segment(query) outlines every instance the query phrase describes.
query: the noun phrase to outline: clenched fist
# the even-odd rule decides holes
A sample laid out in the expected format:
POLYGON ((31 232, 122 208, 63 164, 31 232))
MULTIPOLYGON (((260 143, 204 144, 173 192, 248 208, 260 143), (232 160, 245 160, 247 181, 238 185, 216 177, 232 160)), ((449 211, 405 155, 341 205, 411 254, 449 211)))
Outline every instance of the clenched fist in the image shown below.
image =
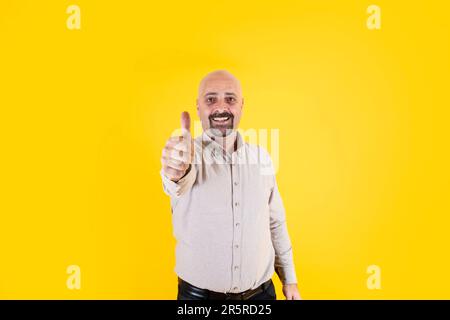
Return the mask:
POLYGON ((194 153, 194 144, 190 132, 190 116, 188 112, 182 112, 181 117, 181 122, 182 134, 183 135, 169 138, 163 150, 161 159, 163 170, 163 174, 171 180, 177 182, 190 171, 194 153))

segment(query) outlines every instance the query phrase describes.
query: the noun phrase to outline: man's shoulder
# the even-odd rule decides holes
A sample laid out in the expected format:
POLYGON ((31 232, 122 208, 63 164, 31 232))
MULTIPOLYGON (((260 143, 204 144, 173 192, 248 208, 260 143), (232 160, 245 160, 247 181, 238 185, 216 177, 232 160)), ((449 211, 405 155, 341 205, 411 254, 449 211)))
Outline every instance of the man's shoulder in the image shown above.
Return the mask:
POLYGON ((247 156, 245 157, 250 164, 258 164, 260 169, 260 173, 264 175, 274 175, 275 173, 274 166, 269 152, 264 147, 257 144, 253 144, 245 143, 244 145, 246 150, 247 156))
POLYGON ((244 145, 244 148, 251 154, 259 156, 257 157, 263 160, 271 161, 271 157, 269 153, 266 148, 257 144, 251 144, 247 142, 246 142, 242 145, 244 145))

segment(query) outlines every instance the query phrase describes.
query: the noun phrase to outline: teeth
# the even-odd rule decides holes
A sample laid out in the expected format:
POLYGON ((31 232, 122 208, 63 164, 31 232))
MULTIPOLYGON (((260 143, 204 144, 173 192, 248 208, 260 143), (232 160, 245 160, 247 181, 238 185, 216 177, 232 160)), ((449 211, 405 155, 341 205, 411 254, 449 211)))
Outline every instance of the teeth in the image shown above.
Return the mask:
POLYGON ((214 121, 225 121, 229 119, 229 117, 214 117, 214 119, 213 117, 214 121))

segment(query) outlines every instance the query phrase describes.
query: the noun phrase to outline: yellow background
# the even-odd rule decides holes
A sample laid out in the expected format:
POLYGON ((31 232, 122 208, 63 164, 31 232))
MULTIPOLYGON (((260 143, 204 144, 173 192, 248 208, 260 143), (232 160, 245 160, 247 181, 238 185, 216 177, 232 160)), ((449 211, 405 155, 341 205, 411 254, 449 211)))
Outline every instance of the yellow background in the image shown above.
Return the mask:
MULTIPOLYGON (((0 180, 0 298, 79 299, 172 299, 176 297, 175 259, 169 200, 163 193, 159 174, 161 150, 168 136, 179 126, 179 113, 187 109, 197 121, 195 106, 197 85, 203 74, 216 69, 229 69, 242 81, 246 101, 240 128, 280 129, 280 165, 277 179, 285 203, 302 298, 309 299, 335 299, 450 298, 449 217, 449 99, 450 49, 449 4, 445 1, 428 1, 424 4, 408 1, 157 1, 0 1, 0 137, 1 141, 0 180), (66 289, 66 267, 73 264, 81 266, 81 290, 66 289), (366 29, 367 8, 372 3, 381 7, 381 30, 366 29), (66 8, 73 3, 81 7, 81 30, 68 30, 66 8), (366 267, 373 264, 381 266, 381 290, 368 290, 366 267)), ((275 275, 278 296, 282 299, 279 280, 275 275)))

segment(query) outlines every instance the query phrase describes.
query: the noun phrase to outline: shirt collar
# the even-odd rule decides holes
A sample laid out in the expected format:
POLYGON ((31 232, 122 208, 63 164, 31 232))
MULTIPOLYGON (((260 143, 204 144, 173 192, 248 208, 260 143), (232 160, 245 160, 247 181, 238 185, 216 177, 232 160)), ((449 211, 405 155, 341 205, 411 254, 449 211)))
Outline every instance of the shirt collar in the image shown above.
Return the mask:
POLYGON ((241 150, 244 145, 243 139, 238 130, 234 131, 235 140, 235 144, 232 152, 225 152, 220 143, 216 141, 216 137, 210 136, 205 132, 203 132, 202 137, 202 141, 203 151, 210 151, 209 157, 211 155, 214 159, 228 162, 232 160, 232 155, 235 153, 240 154, 241 150))

